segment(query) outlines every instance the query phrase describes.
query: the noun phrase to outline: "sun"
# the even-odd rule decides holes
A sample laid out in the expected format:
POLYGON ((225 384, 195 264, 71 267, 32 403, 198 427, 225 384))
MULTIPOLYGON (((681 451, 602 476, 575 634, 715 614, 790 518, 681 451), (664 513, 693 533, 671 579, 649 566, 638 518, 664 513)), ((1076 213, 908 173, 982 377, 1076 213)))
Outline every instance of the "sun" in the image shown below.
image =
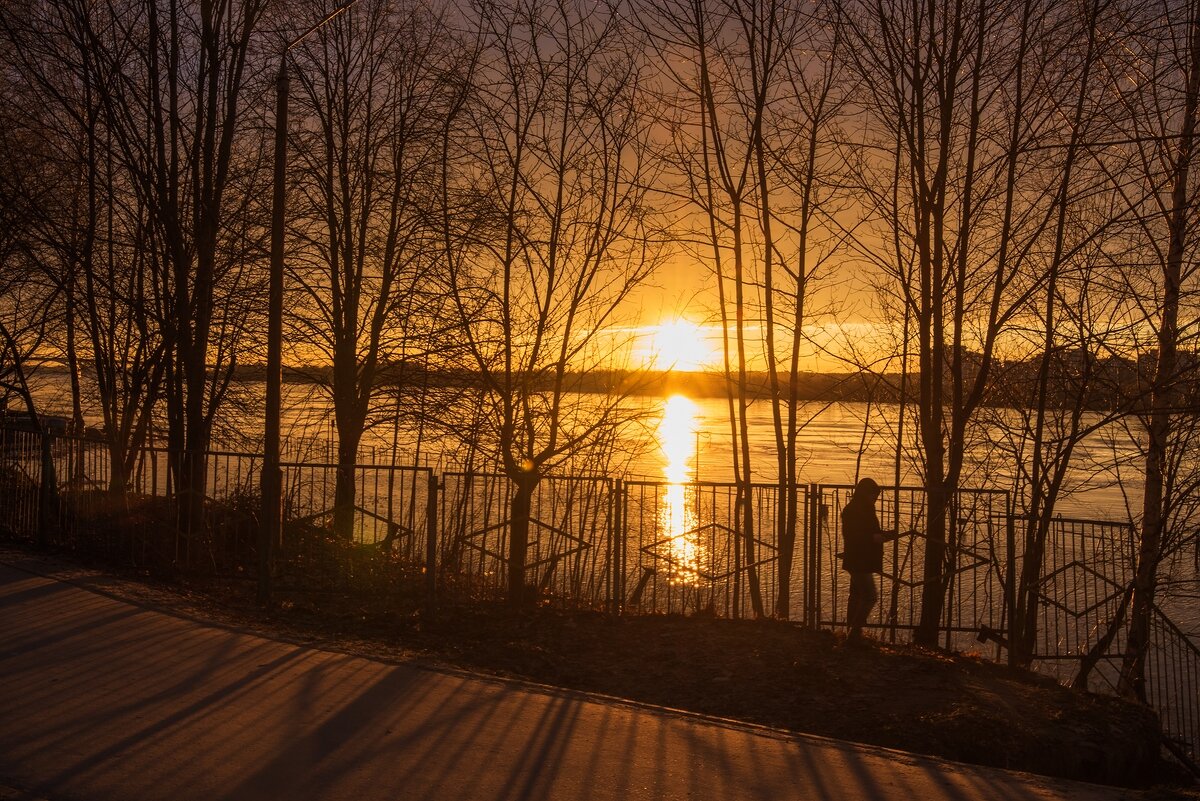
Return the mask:
POLYGON ((699 371, 713 366, 719 361, 707 334, 701 326, 684 319, 671 320, 650 328, 651 339, 648 351, 648 362, 653 368, 662 370, 699 371))

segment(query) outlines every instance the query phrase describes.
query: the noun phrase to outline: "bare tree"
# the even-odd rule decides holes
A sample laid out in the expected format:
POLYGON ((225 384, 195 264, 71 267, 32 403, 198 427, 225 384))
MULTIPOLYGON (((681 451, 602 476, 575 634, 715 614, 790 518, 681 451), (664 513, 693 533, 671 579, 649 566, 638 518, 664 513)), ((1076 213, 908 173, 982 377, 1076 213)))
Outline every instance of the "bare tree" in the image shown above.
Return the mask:
MULTIPOLYGON (((399 380, 400 360, 418 357, 439 327, 438 310, 443 301, 432 293, 436 223, 430 211, 435 195, 441 129, 458 93, 448 82, 454 38, 442 19, 421 3, 398 4, 382 0, 362 4, 322 27, 295 56, 300 86, 297 144, 299 174, 295 182, 303 199, 295 229, 304 247, 294 260, 293 277, 300 290, 293 316, 295 358, 301 363, 324 362, 331 366, 328 386, 338 438, 333 527, 338 536, 351 537, 355 499, 355 471, 360 442, 377 394, 381 370, 391 364, 391 381, 399 380)), ((314 376, 324 385, 324 369, 314 376)))
MULTIPOLYGON (((37 145, 10 115, 20 105, 6 103, 0 114, 0 393, 0 410, 7 413, 9 400, 14 396, 22 403, 35 430, 41 430, 38 408, 30 388, 30 376, 37 363, 61 293, 56 282, 47 280, 36 251, 37 229, 45 195, 52 191, 54 183, 43 179, 51 176, 40 172, 38 161, 29 157, 37 145)), ((0 81, 0 99, 10 102, 14 97, 5 75, 0 81)))
POLYGON ((269 43, 254 36, 269 6, 267 0, 220 0, 196 4, 172 0, 132 0, 111 8, 106 26, 93 28, 87 47, 98 62, 113 65, 103 100, 114 149, 148 216, 159 271, 153 278, 161 305, 155 312, 167 358, 164 375, 169 446, 176 455, 172 462, 182 498, 179 521, 185 530, 199 529, 206 487, 206 459, 218 410, 227 394, 240 352, 254 345, 240 336, 249 310, 244 303, 254 261, 246 257, 260 255, 263 226, 254 223, 261 208, 253 189, 263 138, 248 126, 243 103, 247 88, 265 65, 251 56, 269 43))
POLYGON ((831 122, 839 112, 838 63, 829 56, 837 46, 838 30, 805 5, 781 1, 684 1, 642 10, 677 95, 673 150, 679 185, 675 191, 702 214, 695 224, 704 229, 682 237, 706 242, 707 252, 699 256, 712 265, 722 326, 735 479, 738 485, 739 531, 751 604, 756 617, 767 613, 759 585, 756 527, 751 496, 754 472, 749 445, 749 408, 756 390, 752 377, 759 352, 767 375, 766 388, 776 445, 775 474, 779 496, 775 525, 777 593, 773 613, 786 618, 790 607, 790 578, 799 510, 797 477, 799 418, 797 391, 813 274, 821 259, 821 216, 825 209, 824 182, 830 169, 831 122), (756 326, 763 332, 759 343, 749 334, 756 326))
POLYGON ((1200 17, 1194 4, 1165 1, 1131 10, 1125 34, 1126 57, 1113 63, 1113 137, 1121 146, 1107 158, 1113 182, 1130 209, 1128 262, 1118 265, 1118 275, 1127 283, 1131 304, 1142 316, 1134 345, 1146 360, 1137 414, 1144 432, 1145 473, 1135 575, 1130 606, 1130 625, 1119 685, 1121 692, 1145 698, 1145 664, 1161 564, 1180 534, 1170 530, 1173 509, 1179 503, 1171 464, 1177 443, 1191 436, 1186 426, 1185 385, 1195 377, 1196 362, 1185 350, 1196 339, 1198 322, 1195 297, 1196 178, 1194 174, 1200 104, 1200 17))
POLYGON ((84 366, 94 383, 110 459, 110 490, 122 494, 141 447, 145 444, 154 405, 159 401, 164 352, 153 312, 157 304, 150 266, 157 258, 145 209, 114 159, 113 143, 104 112, 105 96, 115 66, 90 47, 102 27, 113 23, 91 4, 67 2, 50 6, 34 5, 21 15, 4 15, 3 28, 26 80, 22 106, 24 126, 37 125, 43 145, 42 155, 58 174, 49 192, 40 196, 37 232, 44 272, 61 286, 63 350, 71 380, 74 427, 82 430, 84 366))
POLYGON ((1100 111, 1103 81, 1098 79, 1110 45, 1106 35, 1112 3, 1097 0, 1068 13, 1056 29, 1066 45, 1047 52, 1039 59, 1038 74, 1059 77, 1046 89, 1061 121, 1057 131, 1050 125, 1038 146, 1058 181, 1047 186, 1053 193, 1051 205, 1052 225, 1046 229, 1047 248, 1029 296, 1029 331, 1022 331, 1019 319, 1008 330, 1009 353, 1019 353, 1017 342, 1028 341, 1029 358, 1017 361, 1013 370, 999 372, 992 400, 1003 407, 994 420, 997 430, 1008 430, 1014 449, 1001 449, 1004 459, 1016 468, 1008 472, 1021 513, 1018 534, 1019 567, 1013 578, 1009 661, 1027 667, 1034 656, 1045 551, 1058 501, 1066 494, 1076 448, 1084 438, 1113 419, 1108 415, 1085 420, 1103 380, 1102 367, 1113 329, 1103 321, 1111 313, 1104 292, 1093 292, 1093 284, 1105 264, 1104 245, 1115 218, 1110 193, 1105 191, 1102 172, 1090 168, 1088 149, 1106 130, 1100 111), (1008 423, 1014 415, 1021 424, 1015 428, 1008 423))
POLYGON ((843 18, 851 45, 846 48, 865 93, 856 101, 863 114, 863 154, 855 182, 869 223, 856 236, 861 252, 893 278, 896 294, 915 326, 914 345, 918 361, 918 434, 927 500, 922 607, 917 641, 935 644, 946 594, 956 575, 958 531, 952 508, 964 466, 970 430, 989 387, 998 348, 1011 322, 1045 281, 1042 245, 1052 233, 1062 199, 1059 176, 1053 173, 1040 146, 1061 131, 1060 116, 1046 85, 1053 44, 1072 32, 1070 15, 1033 0, 1007 3, 845 4, 843 18), (879 241, 893 243, 892 258, 879 258, 879 241))
POLYGON ((627 414, 621 396, 579 395, 580 379, 609 358, 605 330, 632 289, 647 277, 656 261, 647 196, 656 166, 649 156, 651 123, 638 44, 630 39, 626 7, 618 3, 516 1, 477 4, 480 43, 454 181, 444 181, 445 267, 470 365, 484 385, 484 436, 513 487, 508 533, 507 582, 509 602, 520 605, 526 597, 525 574, 532 496, 542 477, 560 461, 585 450, 627 414), (465 204, 465 210, 451 217, 449 209, 465 204))

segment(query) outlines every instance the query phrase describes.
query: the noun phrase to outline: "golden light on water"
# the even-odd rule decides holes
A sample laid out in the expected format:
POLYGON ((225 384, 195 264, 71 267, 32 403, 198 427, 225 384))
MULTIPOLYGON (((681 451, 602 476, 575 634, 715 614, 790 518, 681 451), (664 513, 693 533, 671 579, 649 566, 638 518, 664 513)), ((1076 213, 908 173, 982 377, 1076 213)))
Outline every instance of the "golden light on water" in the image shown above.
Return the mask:
POLYGON ((699 573, 701 553, 696 526, 694 474, 695 444, 698 406, 691 400, 681 395, 674 395, 664 401, 663 415, 658 428, 658 440, 665 458, 664 474, 669 483, 664 489, 659 524, 673 569, 672 580, 693 581, 699 573))
POLYGON ((658 439, 666 461, 664 471, 666 479, 673 483, 684 483, 692 480, 693 461, 695 454, 695 438, 697 430, 696 418, 698 407, 693 401, 683 395, 673 395, 665 400, 663 414, 659 427, 658 439))

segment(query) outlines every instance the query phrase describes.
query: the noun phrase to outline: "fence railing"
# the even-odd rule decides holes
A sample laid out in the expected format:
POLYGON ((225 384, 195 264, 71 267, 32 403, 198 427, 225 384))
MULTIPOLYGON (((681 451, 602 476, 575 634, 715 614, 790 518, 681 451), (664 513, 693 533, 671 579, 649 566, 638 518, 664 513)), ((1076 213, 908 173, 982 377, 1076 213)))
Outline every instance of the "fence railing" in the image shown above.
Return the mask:
MULTIPOLYGON (((764 613, 773 614, 785 603, 790 617, 802 619, 804 615, 803 555, 807 552, 803 536, 797 536, 787 552, 779 541, 777 522, 781 501, 777 484, 751 484, 745 500, 737 484, 718 482, 669 483, 642 480, 622 482, 620 497, 621 532, 618 544, 620 555, 621 609, 685 614, 702 613, 733 617, 752 616, 756 592, 764 613), (782 601, 781 563, 787 567, 788 600, 782 601)), ((802 532, 808 503, 809 487, 796 487, 797 520, 802 532)))
MULTIPOLYGON (((1130 523, 1062 518, 1055 518, 1050 524, 1039 585, 1037 640, 1034 651, 1044 670, 1064 679, 1069 679, 1077 661, 1092 650, 1096 643, 1108 633, 1109 624, 1117 615, 1124 596, 1133 578, 1135 559, 1135 533, 1130 523)), ((1123 654, 1125 645, 1124 630, 1117 628, 1107 650, 1115 654, 1123 654)), ((1096 675, 1097 681, 1115 687, 1115 671, 1101 666, 1096 675)))
MULTIPOLYGON (((1009 496, 1001 490, 963 489, 954 495, 946 513, 947 544, 951 565, 947 570, 947 597, 940 628, 945 647, 962 649, 977 645, 976 638, 982 627, 1001 632, 1006 628, 1006 571, 1009 558, 1007 531, 1009 496)), ((914 631, 919 624, 927 526, 925 492, 917 487, 884 488, 878 502, 880 525, 885 529, 895 529, 903 535, 885 546, 883 571, 877 578, 879 600, 867 625, 894 642, 900 633, 914 631)), ((810 524, 815 532, 817 570, 812 573, 818 587, 818 626, 843 626, 848 597, 848 577, 840 568, 841 511, 849 500, 853 487, 842 485, 816 485, 816 513, 810 524)))
MULTIPOLYGON (((550 474, 539 482, 531 500, 526 579, 542 602, 620 612, 752 616, 756 608, 815 626, 843 625, 849 584, 840 566, 840 516, 853 487, 807 483, 783 492, 778 484, 688 483, 550 474)), ((283 463, 283 538, 277 545, 273 585, 286 592, 352 591, 410 606, 430 602, 435 593, 452 598, 501 598, 505 589, 512 485, 504 475, 484 472, 433 472, 430 468, 388 464, 283 463), (351 485, 352 508, 335 509, 351 485)), ((121 492, 114 492, 111 459, 104 442, 1 429, 0 525, 17 536, 121 559, 133 565, 196 571, 249 580, 257 573, 260 454, 212 451, 204 460, 203 524, 198 529, 180 525, 177 483, 182 455, 156 447, 140 450, 121 492)), ((1056 518, 1052 521, 1041 572, 1035 666, 1066 682, 1114 619, 1132 577, 1134 532, 1127 523, 1056 518)), ((946 647, 978 650, 977 634, 989 631, 999 660, 1008 627, 1017 555, 1010 498, 1003 490, 962 489, 946 510, 948 590, 940 630, 946 647)), ((886 545, 878 602, 868 626, 885 639, 906 638, 919 622, 928 505, 921 487, 884 488, 878 503, 881 526, 914 533, 886 545)), ((1148 697, 1178 753, 1195 761, 1200 740, 1200 649, 1173 621, 1158 611, 1147 666, 1148 697)), ((1126 639, 1118 629, 1091 675, 1099 686, 1112 679, 1126 639)))
MULTIPOLYGON (((526 581, 534 585, 539 596, 578 606, 609 608, 614 607, 615 513, 614 481, 607 478, 547 476, 538 484, 531 499, 529 515, 529 538, 526 559, 526 581)), ((505 586, 510 494, 510 483, 505 476, 493 473, 450 472, 442 474, 437 568, 443 576, 455 576, 476 596, 500 597, 505 586)))

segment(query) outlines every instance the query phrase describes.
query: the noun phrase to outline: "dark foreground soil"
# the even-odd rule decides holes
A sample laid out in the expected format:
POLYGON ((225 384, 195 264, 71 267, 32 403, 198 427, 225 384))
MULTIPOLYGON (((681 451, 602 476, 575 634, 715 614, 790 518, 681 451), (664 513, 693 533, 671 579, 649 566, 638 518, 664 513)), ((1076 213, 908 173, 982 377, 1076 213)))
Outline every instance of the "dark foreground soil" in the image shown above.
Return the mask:
POLYGON ((801 732, 828 736, 963 761, 1069 778, 1131 786, 1180 781, 1182 775, 1160 761, 1156 718, 1147 708, 1117 699, 1069 690, 1047 678, 999 666, 977 658, 872 641, 860 646, 848 645, 840 635, 775 621, 730 621, 706 617, 658 616, 618 617, 597 613, 537 609, 516 613, 490 606, 441 610, 434 619, 374 615, 343 602, 304 603, 285 599, 267 611, 254 606, 249 584, 166 585, 85 568, 23 550, 0 548, 0 561, 72 581, 121 598, 289 640, 373 657, 463 668, 801 732))

